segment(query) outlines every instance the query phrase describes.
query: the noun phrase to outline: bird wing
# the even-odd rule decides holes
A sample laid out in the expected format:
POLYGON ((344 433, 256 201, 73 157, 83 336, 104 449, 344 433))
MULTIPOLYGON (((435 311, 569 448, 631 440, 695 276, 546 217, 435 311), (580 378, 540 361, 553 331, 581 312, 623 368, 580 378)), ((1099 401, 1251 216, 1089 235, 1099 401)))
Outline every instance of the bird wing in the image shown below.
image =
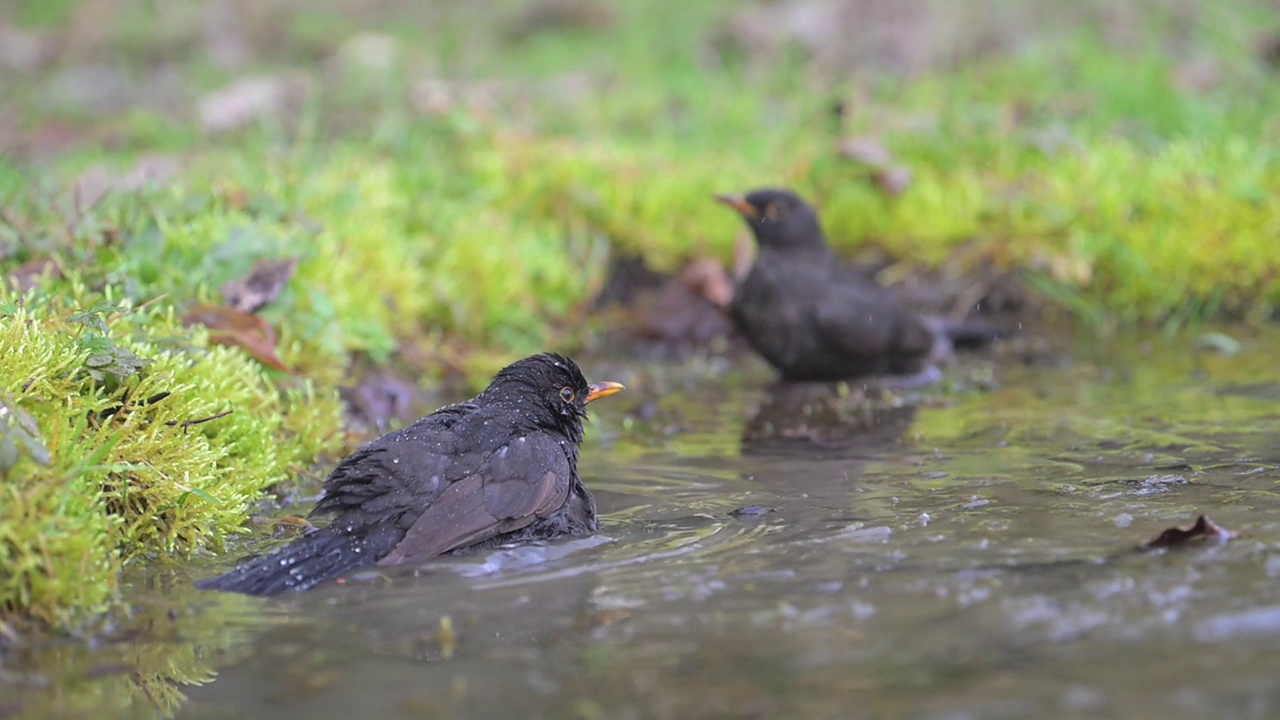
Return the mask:
POLYGON ((474 405, 455 405, 438 410, 404 429, 384 435, 354 451, 335 466, 324 484, 323 496, 310 515, 334 514, 349 524, 361 525, 365 514, 370 520, 385 519, 400 510, 422 507, 444 491, 449 482, 465 476, 480 466, 484 458, 484 449, 464 447, 456 430, 467 414, 475 411, 474 405))
POLYGON ((379 565, 393 565, 425 559, 520 529, 559 510, 566 502, 572 482, 572 470, 568 458, 559 442, 545 435, 535 434, 518 438, 489 455, 481 465, 449 483, 424 509, 408 529, 403 539, 389 554, 379 560, 379 565))
POLYGON ((847 282, 831 286, 814 305, 814 323, 823 342, 834 349, 851 356, 884 359, 894 369, 899 365, 910 365, 912 361, 927 357, 934 347, 935 335, 920 317, 899 305, 894 298, 877 286, 870 287, 863 283, 847 282))
POLYGON ((830 285, 812 307, 814 324, 822 341, 833 349, 852 356, 878 357, 890 349, 895 328, 903 319, 901 310, 866 288, 851 284, 830 285))

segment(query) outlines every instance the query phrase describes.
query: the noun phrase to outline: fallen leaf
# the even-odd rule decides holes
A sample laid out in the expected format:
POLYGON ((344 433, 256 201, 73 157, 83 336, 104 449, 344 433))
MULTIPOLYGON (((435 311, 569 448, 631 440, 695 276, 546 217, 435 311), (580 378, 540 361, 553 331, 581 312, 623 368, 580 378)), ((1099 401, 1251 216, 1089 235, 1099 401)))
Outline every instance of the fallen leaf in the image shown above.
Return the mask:
POLYGON ((523 13, 517 17, 508 29, 508 38, 514 42, 540 32, 569 29, 606 30, 615 24, 617 14, 610 3, 599 0, 538 0, 527 4, 523 13))
POLYGON ((1140 546, 1144 550, 1179 546, 1193 539, 1201 539, 1216 538, 1227 541, 1241 537, 1240 533, 1224 529, 1211 521, 1206 515, 1200 514, 1193 525, 1174 527, 1167 529, 1154 539, 1140 546))
POLYGON ((737 518, 752 517, 759 517, 774 511, 774 509, 755 505, 751 505, 738 508, 733 510, 728 513, 729 515, 737 518))
POLYGON ((182 163, 177 157, 160 154, 150 154, 140 158, 126 170, 104 163, 97 163, 86 169, 75 182, 73 193, 78 208, 89 208, 101 202, 109 195, 128 195, 152 188, 165 186, 179 176, 182 170, 182 163))
POLYGON ((306 518, 291 516, 276 519, 273 523, 273 536, 278 537, 282 537, 297 534, 308 534, 317 530, 306 518))
POLYGON ((1173 69, 1171 80, 1175 87, 1186 92, 1205 93, 1220 85, 1224 75, 1221 67, 1217 61, 1210 57, 1201 57, 1182 64, 1173 69))
POLYGON ((284 287, 295 274, 298 262, 298 258, 289 258, 282 260, 259 260, 247 276, 226 283, 221 290, 226 306, 243 313, 253 313, 275 301, 279 296, 284 287))
POLYGON ((893 157, 889 150, 876 139, 865 136, 842 138, 837 144, 837 155, 874 169, 883 170, 890 168, 893 164, 893 157))
POLYGON ((691 261, 679 274, 680 281, 693 293, 707 300, 716 307, 724 309, 728 308, 734 293, 733 283, 719 261, 708 258, 691 261))
POLYGON ((604 609, 586 615, 583 620, 586 625, 594 630, 600 630, 616 623, 630 619, 633 615, 632 611, 624 609, 604 609))
POLYGON ((634 304, 637 331, 643 337, 670 343, 689 343, 701 345, 728 334, 731 328, 724 311, 732 298, 733 290, 732 282, 719 262, 712 259, 701 259, 689 263, 676 277, 670 278, 660 287, 640 293, 634 304))
POLYGON ((199 99, 197 113, 206 132, 215 133, 237 130, 250 126, 259 120, 277 115, 304 97, 309 91, 311 83, 308 77, 301 75, 242 78, 219 90, 207 94, 199 99))
POLYGON ((892 153, 877 139, 865 136, 845 138, 837 142, 836 153, 841 157, 852 161, 872 170, 872 180, 881 191, 888 195, 896 196, 905 191, 911 184, 913 177, 909 168, 896 163, 892 153))
POLYGON ((32 259, 16 268, 9 275, 11 281, 16 289, 23 293, 37 286, 40 280, 46 276, 54 280, 61 279, 63 275, 61 266, 52 258, 45 257, 32 259))
POLYGON ((270 324, 258 316, 242 312, 233 308, 201 304, 191 308, 182 319, 185 326, 200 324, 210 329, 210 341, 223 345, 240 348, 263 364, 282 371, 291 372, 278 356, 276 348, 277 336, 270 324))
POLYGON ((907 190, 911 184, 913 176, 909 168, 898 165, 893 165, 878 171, 874 175, 874 179, 878 187, 887 195, 896 196, 901 194, 907 190))

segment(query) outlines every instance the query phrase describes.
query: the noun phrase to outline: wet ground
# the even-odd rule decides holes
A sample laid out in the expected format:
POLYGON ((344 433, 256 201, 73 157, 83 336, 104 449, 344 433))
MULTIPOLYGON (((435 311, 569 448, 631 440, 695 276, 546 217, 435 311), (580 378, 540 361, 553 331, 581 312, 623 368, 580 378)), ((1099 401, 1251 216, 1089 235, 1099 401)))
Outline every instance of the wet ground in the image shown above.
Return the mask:
POLYGON ((599 498, 604 528, 597 538, 443 559, 415 570, 358 576, 299 596, 268 600, 194 592, 189 582, 225 567, 234 557, 132 572, 126 580, 138 613, 108 640, 31 649, 0 671, 0 717, 150 717, 159 709, 186 718, 815 718, 1280 717, 1280 675, 1274 660, 1280 633, 1280 377, 1275 361, 1280 335, 1232 331, 1243 347, 1234 356, 1165 338, 1081 343, 1028 362, 1016 357, 967 359, 922 398, 880 398, 868 408, 856 387, 777 389, 762 365, 718 360, 636 370, 626 361, 584 361, 590 376, 626 381, 630 391, 596 407, 580 470, 599 498), (1142 554, 1133 547, 1201 513, 1246 537, 1142 554))

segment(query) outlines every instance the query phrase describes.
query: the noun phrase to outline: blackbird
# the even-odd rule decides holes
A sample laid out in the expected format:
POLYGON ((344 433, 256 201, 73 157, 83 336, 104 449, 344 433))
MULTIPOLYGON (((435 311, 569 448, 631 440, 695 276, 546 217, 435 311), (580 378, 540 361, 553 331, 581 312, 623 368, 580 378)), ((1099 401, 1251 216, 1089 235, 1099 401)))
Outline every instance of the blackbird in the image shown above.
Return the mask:
POLYGON ((462 548, 590 534, 598 529, 595 501, 578 476, 577 463, 588 403, 624 389, 619 383, 605 382, 589 385, 573 360, 550 352, 525 358, 501 370, 483 392, 469 401, 445 406, 403 429, 383 435, 353 452, 335 467, 324 484, 322 497, 310 515, 335 514, 331 523, 270 554, 250 560, 222 576, 200 582, 197 587, 256 595, 306 590, 351 569, 375 564, 385 566, 418 562, 462 548))
POLYGON ((744 216, 760 248, 752 268, 737 285, 729 309, 733 322, 750 346, 779 371, 784 380, 803 381, 837 380, 869 375, 914 375, 922 379, 936 376, 937 370, 930 365, 949 350, 951 341, 974 343, 984 331, 967 326, 943 327, 901 306, 889 292, 852 268, 841 264, 828 244, 816 211, 797 195, 782 189, 759 189, 744 196, 719 195, 715 198, 744 216))

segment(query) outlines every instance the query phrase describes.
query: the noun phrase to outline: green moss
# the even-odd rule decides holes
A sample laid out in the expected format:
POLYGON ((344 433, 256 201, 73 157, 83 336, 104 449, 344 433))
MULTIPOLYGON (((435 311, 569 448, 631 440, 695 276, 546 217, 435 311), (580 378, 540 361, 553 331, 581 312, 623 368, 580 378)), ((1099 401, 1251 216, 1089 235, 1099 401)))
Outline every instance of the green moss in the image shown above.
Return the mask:
MULTIPOLYGON (((60 624, 104 608, 112 598, 119 566, 136 558, 183 557, 198 549, 219 545, 226 533, 239 527, 262 489, 279 482, 324 451, 333 450, 341 417, 336 397, 315 395, 305 384, 283 394, 266 378, 263 369, 236 349, 209 346, 205 332, 183 329, 172 308, 131 309, 107 295, 84 310, 60 294, 19 297, 5 291, 0 294, 0 388, 9 417, 18 418, 37 444, 19 449, 5 469, 5 502, 0 503, 0 610, 60 624)), ((87 303, 95 295, 72 282, 73 295, 87 303)))

